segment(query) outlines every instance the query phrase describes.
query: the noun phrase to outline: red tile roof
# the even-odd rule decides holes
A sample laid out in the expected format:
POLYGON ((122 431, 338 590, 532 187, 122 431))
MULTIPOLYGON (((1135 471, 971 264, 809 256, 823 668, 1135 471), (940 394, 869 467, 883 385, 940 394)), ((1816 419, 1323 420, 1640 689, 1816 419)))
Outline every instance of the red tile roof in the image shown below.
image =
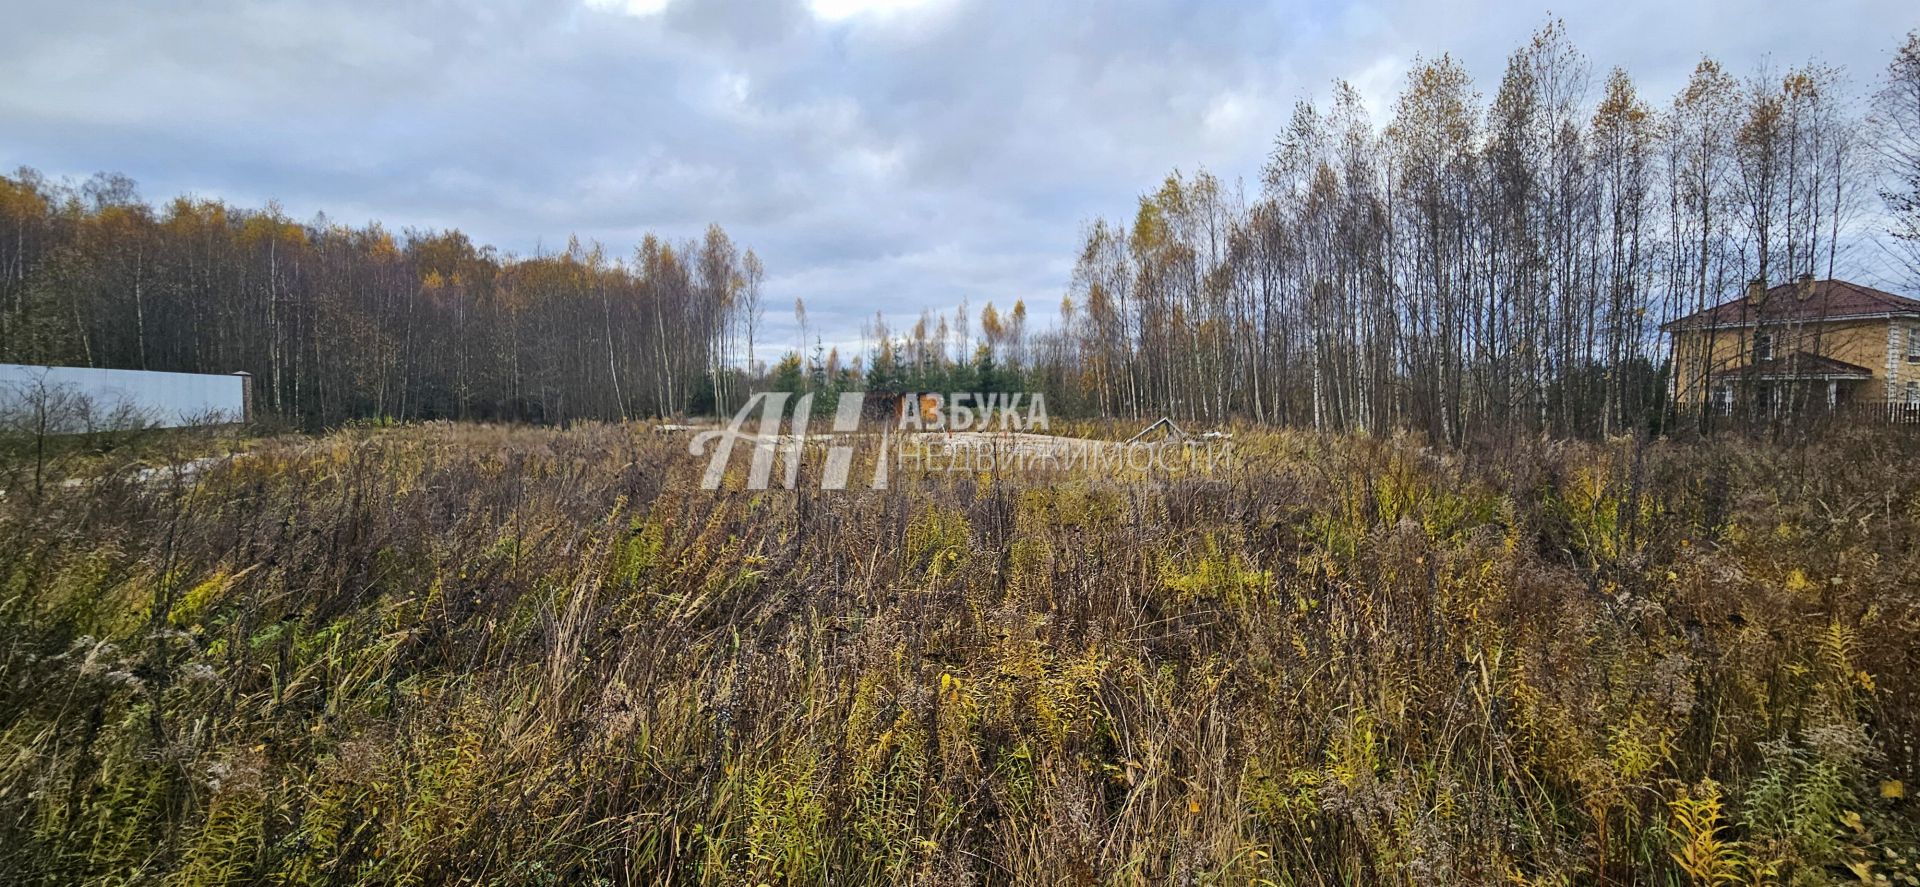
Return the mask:
POLYGON ((1873 372, 1867 368, 1832 358, 1801 351, 1796 351, 1789 354, 1755 362, 1749 365, 1726 371, 1723 375, 1735 377, 1748 374, 1763 377, 1821 378, 1840 377, 1870 378, 1873 372))
POLYGON ((1663 330, 1737 326, 1759 323, 1798 322, 1866 316, 1920 314, 1920 301, 1849 282, 1829 279, 1809 282, 1808 293, 1801 293, 1802 282, 1796 281, 1773 286, 1758 304, 1744 296, 1665 324, 1663 330))

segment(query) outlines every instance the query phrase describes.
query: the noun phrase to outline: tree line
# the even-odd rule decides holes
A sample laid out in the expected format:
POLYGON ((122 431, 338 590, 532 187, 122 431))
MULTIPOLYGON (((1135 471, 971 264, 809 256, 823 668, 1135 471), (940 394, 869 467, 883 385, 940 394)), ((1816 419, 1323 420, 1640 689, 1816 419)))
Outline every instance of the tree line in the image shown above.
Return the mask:
MULTIPOLYGON (((1026 303, 923 314, 903 329, 875 313, 851 359, 817 344, 764 367, 752 360, 765 312, 763 265, 714 225, 699 241, 675 244, 650 236, 624 258, 573 240, 560 254, 513 257, 460 234, 291 222, 276 205, 253 211, 186 197, 152 208, 122 176, 100 175, 75 188, 24 170, 0 178, 0 362, 254 374, 257 407, 309 427, 365 416, 540 421, 727 413, 751 390, 1045 391, 1054 413, 1217 421, 1235 418, 1337 431, 1418 429, 1443 442, 1500 434, 1607 435, 1672 424, 1671 367, 1659 325, 1736 296, 1752 281, 1865 274, 1920 284, 1920 33, 1909 34, 1869 90, 1857 90, 1842 70, 1817 63, 1737 77, 1704 58, 1678 93, 1656 107, 1620 68, 1597 74, 1554 21, 1513 53, 1489 101, 1450 55, 1416 62, 1380 125, 1351 84, 1337 83, 1327 103, 1299 102, 1254 186, 1176 171, 1140 200, 1131 221, 1097 219, 1086 227, 1056 324, 1030 330, 1026 303)), ((801 299, 793 311, 803 347, 812 331, 801 299)))
POLYGON ((1920 49, 1912 34, 1864 103, 1840 70, 1816 63, 1737 78, 1712 59, 1702 59, 1679 94, 1657 108, 1619 68, 1598 77, 1556 21, 1512 54, 1490 101, 1483 101, 1462 66, 1448 56, 1416 63, 1381 127, 1351 85, 1339 83, 1327 104, 1300 103, 1273 148, 1254 194, 1207 173, 1173 174, 1140 201, 1131 223, 1097 219, 1086 228, 1059 326, 1028 343, 1032 377, 1061 388, 1054 401, 1106 414, 1212 420, 1236 417, 1334 430, 1414 428, 1446 441, 1517 431, 1592 436, 1657 426, 1666 415, 1670 355, 1663 353, 1659 325, 1738 295, 1750 280, 1846 276, 1890 257, 1920 283, 1920 49))
POLYGON ((0 179, 0 362, 216 373, 252 373, 256 408, 298 425, 318 427, 358 418, 446 418, 544 422, 684 414, 721 409, 739 395, 738 349, 752 337, 765 271, 752 250, 742 251, 717 224, 698 241, 676 244, 648 235, 630 256, 613 257, 603 247, 572 241, 559 253, 517 258, 473 243, 460 231, 391 233, 376 224, 355 228, 320 218, 305 224, 292 221, 276 206, 252 210, 183 197, 157 208, 141 201, 130 179, 102 173, 75 187, 24 169, 0 179))

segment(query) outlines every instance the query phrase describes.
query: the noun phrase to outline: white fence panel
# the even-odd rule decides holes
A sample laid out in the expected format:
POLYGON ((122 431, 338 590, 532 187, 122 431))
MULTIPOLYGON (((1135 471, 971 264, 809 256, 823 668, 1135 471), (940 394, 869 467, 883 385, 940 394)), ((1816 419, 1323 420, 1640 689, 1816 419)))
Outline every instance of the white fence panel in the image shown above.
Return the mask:
POLYGON ((0 419, 12 425, 44 419, 51 433, 71 433, 137 425, 180 427, 245 421, 248 417, 247 374, 225 375, 0 364, 0 419))

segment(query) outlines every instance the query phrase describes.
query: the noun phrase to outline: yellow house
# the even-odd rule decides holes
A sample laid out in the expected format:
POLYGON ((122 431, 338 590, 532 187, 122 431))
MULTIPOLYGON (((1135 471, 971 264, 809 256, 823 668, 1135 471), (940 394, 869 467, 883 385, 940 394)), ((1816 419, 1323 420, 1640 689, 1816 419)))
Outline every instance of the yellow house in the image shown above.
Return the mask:
POLYGON ((1805 274, 1799 280, 1770 287, 1756 280, 1742 297, 1665 324, 1661 329, 1671 335, 1674 400, 1683 410, 1711 405, 1721 413, 1765 416, 1834 409, 1849 404, 1886 404, 1894 412, 1920 411, 1920 301, 1841 280, 1817 280, 1805 274))

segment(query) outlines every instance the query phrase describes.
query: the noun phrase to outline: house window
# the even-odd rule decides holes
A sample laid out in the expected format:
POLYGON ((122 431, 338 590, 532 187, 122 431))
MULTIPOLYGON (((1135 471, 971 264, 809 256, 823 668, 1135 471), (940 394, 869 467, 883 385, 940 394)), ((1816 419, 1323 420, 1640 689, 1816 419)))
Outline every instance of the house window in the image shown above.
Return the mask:
POLYGON ((1905 403, 1910 406, 1920 406, 1920 382, 1914 381, 1910 381, 1905 384, 1905 403))
POLYGON ((1716 392, 1716 398, 1721 414, 1731 414, 1734 400, 1734 391, 1732 383, 1721 383, 1716 392))
POLYGON ((1774 336, 1769 333, 1758 333, 1755 338, 1754 348, 1755 360, 1760 361, 1770 360, 1773 356, 1774 336))
POLYGON ((1907 330, 1907 338, 1906 359, 1910 362, 1920 362, 1920 327, 1912 327, 1907 330))

